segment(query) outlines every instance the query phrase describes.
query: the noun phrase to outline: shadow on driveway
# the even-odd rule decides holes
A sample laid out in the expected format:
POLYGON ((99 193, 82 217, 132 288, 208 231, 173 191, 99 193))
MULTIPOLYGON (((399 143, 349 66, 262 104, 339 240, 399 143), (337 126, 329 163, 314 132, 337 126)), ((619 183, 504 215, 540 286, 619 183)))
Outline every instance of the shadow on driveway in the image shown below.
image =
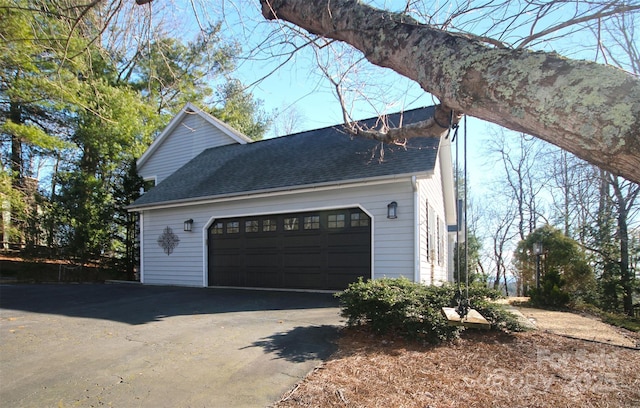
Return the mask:
POLYGON ((293 310, 317 308, 338 308, 338 302, 330 293, 313 293, 211 288, 195 288, 146 286, 134 284, 59 284, 17 285, 0 285, 0 308, 50 314, 111 320, 134 325, 152 322, 171 316, 226 313, 248 311, 281 310, 293 310))
POLYGON ((338 334, 338 330, 336 326, 326 325, 320 326, 298 326, 289 331, 276 333, 268 337, 255 341, 252 345, 244 348, 259 347, 269 353, 273 353, 275 358, 282 358, 292 362, 304 362, 310 360, 327 360, 333 353, 336 349, 335 342, 338 334), (321 344, 331 344, 330 347, 320 347, 321 344))
POLYGON ((0 285, 0 368, 0 400, 3 406, 44 407, 77 406, 158 407, 262 407, 270 405, 335 351, 341 321, 337 300, 330 294, 198 288, 158 287, 122 284, 54 284, 50 285, 0 285))

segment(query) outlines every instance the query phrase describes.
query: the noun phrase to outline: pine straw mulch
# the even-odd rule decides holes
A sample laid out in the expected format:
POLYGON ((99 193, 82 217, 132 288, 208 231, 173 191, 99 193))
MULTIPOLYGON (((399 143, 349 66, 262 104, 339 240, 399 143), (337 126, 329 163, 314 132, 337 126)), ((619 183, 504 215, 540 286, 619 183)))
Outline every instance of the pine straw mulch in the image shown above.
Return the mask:
POLYGON ((435 346, 423 345, 398 338, 376 336, 358 328, 345 328, 338 342, 338 350, 330 360, 323 364, 283 397, 274 407, 347 407, 388 408, 415 407, 424 408, 469 407, 640 407, 640 351, 622 347, 575 339, 538 331, 511 334, 468 330, 453 344, 435 346))

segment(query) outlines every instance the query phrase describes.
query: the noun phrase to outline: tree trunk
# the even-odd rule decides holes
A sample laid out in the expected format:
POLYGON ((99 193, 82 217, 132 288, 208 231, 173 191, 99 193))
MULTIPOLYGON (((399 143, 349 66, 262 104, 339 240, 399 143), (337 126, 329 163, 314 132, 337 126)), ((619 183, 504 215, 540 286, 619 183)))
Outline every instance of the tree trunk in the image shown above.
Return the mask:
POLYGON ((620 251, 620 285, 623 291, 622 295, 624 312, 630 316, 633 316, 633 278, 629 260, 629 244, 628 221, 628 210, 627 208, 629 197, 624 197, 619 184, 615 178, 611 182, 618 205, 618 215, 617 219, 619 247, 620 251))
POLYGON ((361 51, 371 63, 388 68, 419 83, 423 89, 439 98, 445 110, 450 109, 498 124, 504 127, 536 136, 558 146, 595 165, 633 181, 640 183, 640 79, 619 69, 591 62, 567 59, 555 53, 533 52, 525 50, 489 47, 470 36, 443 31, 417 22, 410 17, 377 9, 353 0, 261 0, 263 16, 268 19, 281 19, 292 23, 314 34, 345 42, 361 51))
MULTIPOLYGON (((12 180, 14 187, 20 187, 23 176, 23 160, 22 141, 19 136, 12 134, 11 137, 11 143, 10 166, 12 173, 12 180)), ((17 102, 10 102, 10 112, 9 119, 16 124, 23 124, 22 113, 22 107, 17 102)))

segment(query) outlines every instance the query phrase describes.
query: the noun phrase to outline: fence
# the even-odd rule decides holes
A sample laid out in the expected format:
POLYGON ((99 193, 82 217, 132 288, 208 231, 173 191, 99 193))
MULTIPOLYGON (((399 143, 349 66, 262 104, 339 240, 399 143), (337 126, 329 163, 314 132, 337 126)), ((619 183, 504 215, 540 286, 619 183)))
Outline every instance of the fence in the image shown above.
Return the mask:
POLYGON ((82 265, 70 265, 60 264, 58 270, 58 282, 71 281, 81 281, 82 273, 82 269, 83 269, 82 265))

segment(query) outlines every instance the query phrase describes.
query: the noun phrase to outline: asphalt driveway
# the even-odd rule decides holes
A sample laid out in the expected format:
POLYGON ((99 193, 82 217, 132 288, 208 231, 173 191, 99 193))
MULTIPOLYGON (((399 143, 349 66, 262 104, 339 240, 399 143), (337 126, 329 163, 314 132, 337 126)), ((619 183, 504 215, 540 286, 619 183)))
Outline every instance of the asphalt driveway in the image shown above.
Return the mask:
POLYGON ((126 284, 78 284, 74 285, 0 285, 0 407, 264 407, 270 405, 334 351, 338 328, 342 323, 336 301, 331 294, 196 288, 154 287, 126 284))

